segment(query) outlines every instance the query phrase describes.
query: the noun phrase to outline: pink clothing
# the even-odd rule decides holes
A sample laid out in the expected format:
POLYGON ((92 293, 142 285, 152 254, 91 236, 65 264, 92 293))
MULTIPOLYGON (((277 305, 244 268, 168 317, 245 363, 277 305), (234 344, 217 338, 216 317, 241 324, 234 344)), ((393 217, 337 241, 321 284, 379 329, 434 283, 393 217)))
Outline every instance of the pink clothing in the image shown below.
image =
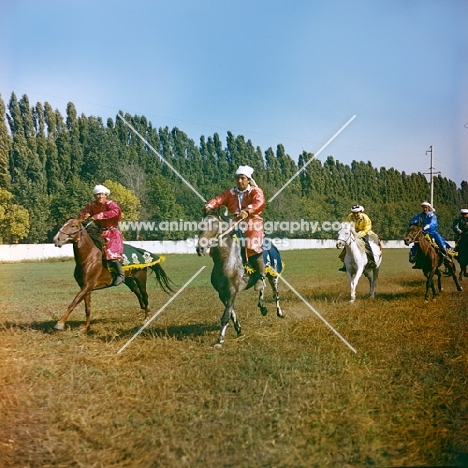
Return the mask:
POLYGON ((121 219, 121 209, 118 204, 110 200, 106 200, 103 204, 93 201, 90 202, 84 207, 79 216, 82 217, 86 214, 90 214, 93 218, 95 223, 101 230, 101 236, 105 241, 104 253, 107 260, 121 260, 123 251, 123 238, 118 228, 118 224, 121 219))
POLYGON ((237 214, 243 209, 249 214, 248 218, 243 222, 240 225, 247 239, 247 254, 249 257, 262 252, 262 246, 264 237, 263 220, 261 214, 266 204, 265 198, 262 189, 256 187, 250 186, 242 193, 235 187, 227 190, 216 197, 208 201, 205 206, 209 209, 216 209, 221 206, 226 206, 231 214, 237 214))

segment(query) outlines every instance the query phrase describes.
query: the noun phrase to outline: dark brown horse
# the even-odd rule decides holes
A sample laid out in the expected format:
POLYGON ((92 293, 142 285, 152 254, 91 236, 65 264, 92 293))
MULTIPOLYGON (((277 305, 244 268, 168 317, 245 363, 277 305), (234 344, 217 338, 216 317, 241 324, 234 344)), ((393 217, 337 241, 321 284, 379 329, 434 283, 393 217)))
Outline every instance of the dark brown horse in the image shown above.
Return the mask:
MULTIPOLYGON (((112 275, 103 263, 103 257, 101 249, 97 247, 79 218, 73 218, 68 220, 60 229, 54 238, 54 243, 58 248, 68 243, 73 243, 73 247, 76 266, 74 272, 74 277, 81 289, 74 299, 61 319, 55 324, 55 329, 63 330, 68 317, 77 305, 84 299, 85 304, 86 322, 85 330, 89 332, 90 326, 91 304, 91 291, 106 288, 112 285, 113 279, 112 275)), ((148 268, 154 271, 157 280, 162 289, 166 292, 172 291, 171 286, 171 281, 159 263, 147 267, 137 268, 126 271, 125 283, 137 297, 141 308, 145 312, 145 322, 149 313, 148 296, 146 289, 147 273, 148 268)))
POLYGON ((458 254, 456 258, 460 265, 460 269, 459 280, 462 280, 463 277, 468 277, 467 267, 468 265, 468 233, 464 232, 461 236, 458 241, 455 249, 458 254))
POLYGON ((443 264, 447 270, 447 275, 452 277, 454 281, 458 291, 462 291, 462 287, 459 284, 456 275, 456 266, 452 259, 439 253, 425 236, 421 227, 416 225, 411 225, 409 228, 404 240, 406 246, 414 242, 417 247, 416 263, 422 270, 427 279, 426 284, 425 302, 428 302, 429 292, 431 288, 434 300, 438 293, 435 288, 433 280, 435 274, 437 277, 438 289, 439 293, 443 290, 441 282, 441 273, 440 268, 443 264))

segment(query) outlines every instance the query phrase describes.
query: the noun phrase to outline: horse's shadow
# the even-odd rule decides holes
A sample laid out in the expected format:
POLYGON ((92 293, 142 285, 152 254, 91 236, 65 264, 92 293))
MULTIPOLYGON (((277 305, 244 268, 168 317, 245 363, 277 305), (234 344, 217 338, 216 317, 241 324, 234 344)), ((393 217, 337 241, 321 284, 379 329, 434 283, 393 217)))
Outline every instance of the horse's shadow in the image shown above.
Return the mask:
MULTIPOLYGON (((193 324, 159 327, 150 327, 144 330, 140 335, 140 336, 148 338, 174 338, 178 340, 182 340, 188 337, 194 337, 203 336, 210 332, 219 330, 219 324, 195 323, 197 324, 193 324)), ((135 334, 141 327, 135 327, 131 329, 121 330, 118 334, 118 338, 129 338, 135 334)), ((107 340, 107 336, 103 336, 99 339, 107 340)))
MULTIPOLYGON (((143 331, 140 335, 147 338, 173 338, 180 340, 189 337, 194 337, 206 335, 207 333, 219 330, 219 324, 196 323, 192 324, 163 327, 149 327, 143 331)), ((3 323, 4 328, 24 331, 31 330, 35 330, 50 335, 55 334, 59 335, 63 332, 55 330, 56 321, 52 320, 41 322, 22 323, 8 322, 3 323)), ((141 327, 137 326, 129 329, 125 329, 117 330, 111 334, 113 339, 124 339, 129 338, 135 334, 141 327)), ((108 343, 110 335, 101 333, 95 330, 91 330, 85 334, 83 329, 83 335, 96 338, 108 343)), ((66 330, 71 331, 81 331, 84 327, 84 322, 80 321, 68 321, 66 330)), ((103 322, 107 321, 105 319, 93 320, 92 323, 103 322)))

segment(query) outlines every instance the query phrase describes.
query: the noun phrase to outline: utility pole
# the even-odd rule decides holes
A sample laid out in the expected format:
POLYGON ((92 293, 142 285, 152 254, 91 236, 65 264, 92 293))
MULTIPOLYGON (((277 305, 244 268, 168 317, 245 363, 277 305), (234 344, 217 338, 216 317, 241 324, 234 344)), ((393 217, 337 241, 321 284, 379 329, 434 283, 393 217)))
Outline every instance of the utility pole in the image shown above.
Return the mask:
POLYGON ((433 191, 434 185, 433 178, 434 174, 440 174, 440 172, 435 172, 434 163, 433 164, 434 158, 434 151, 433 146, 430 146, 429 150, 426 151, 426 156, 429 152, 430 153, 430 157, 431 159, 429 171, 428 173, 426 172, 425 174, 430 174, 430 203, 432 207, 433 205, 433 191))

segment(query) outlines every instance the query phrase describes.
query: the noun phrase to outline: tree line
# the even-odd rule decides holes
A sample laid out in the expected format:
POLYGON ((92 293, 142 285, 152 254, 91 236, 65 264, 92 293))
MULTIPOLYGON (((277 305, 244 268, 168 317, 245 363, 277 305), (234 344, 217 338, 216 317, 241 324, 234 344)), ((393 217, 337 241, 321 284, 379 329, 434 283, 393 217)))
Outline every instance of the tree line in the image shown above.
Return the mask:
MULTIPOLYGON (((342 221, 354 203, 362 204, 373 221, 374 229, 382 239, 401 239, 406 232, 408 220, 420 210, 420 202, 429 198, 429 185, 424 174, 399 172, 393 168, 374 168, 371 162, 354 161, 348 166, 329 156, 322 162, 304 150, 296 162, 279 143, 275 151, 270 147, 264 151, 242 136, 228 132, 224 143, 217 132, 208 137, 202 136, 197 144, 178 128, 157 128, 144 116, 121 114, 144 138, 144 142, 119 118, 103 120, 95 116, 78 115, 73 102, 67 104, 65 117, 47 102, 31 106, 26 94, 19 99, 13 92, 6 106, 0 95, 0 238, 0 243, 36 243, 49 242, 68 216, 75 216, 91 198, 92 187, 99 183, 107 184, 112 192, 110 196, 122 206, 125 220, 159 222, 200 220, 203 202, 155 152, 152 147, 207 200, 234 184, 234 174, 237 166, 248 164, 254 168, 254 178, 269 200, 300 170, 298 174, 264 210, 264 220, 325 222, 342 221)), ((468 183, 463 181, 459 189, 452 180, 439 176, 434 178, 434 204, 437 209, 441 235, 452 240, 451 224, 461 207, 468 207, 468 183)), ((125 238, 146 240, 179 239, 195 235, 177 231, 159 231, 141 230, 124 232, 125 238)), ((334 239, 337 232, 324 230, 289 233, 279 229, 271 237, 334 239)))

